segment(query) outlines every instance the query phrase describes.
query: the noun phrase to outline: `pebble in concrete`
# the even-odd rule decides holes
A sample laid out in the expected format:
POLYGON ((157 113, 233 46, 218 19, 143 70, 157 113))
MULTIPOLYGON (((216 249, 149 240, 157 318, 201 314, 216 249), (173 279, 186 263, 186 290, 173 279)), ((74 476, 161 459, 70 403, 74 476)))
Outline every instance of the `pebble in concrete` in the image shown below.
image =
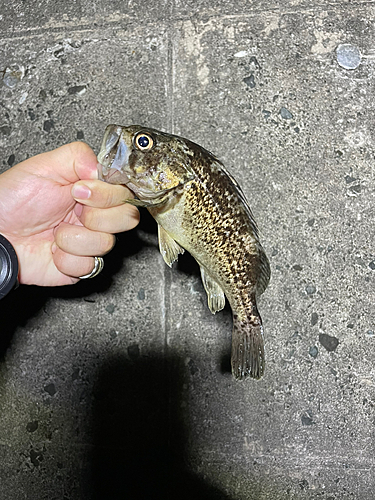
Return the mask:
POLYGON ((339 65, 345 69, 352 70, 357 69, 361 62, 361 54, 359 50, 355 45, 349 44, 340 44, 336 50, 337 61, 339 65))

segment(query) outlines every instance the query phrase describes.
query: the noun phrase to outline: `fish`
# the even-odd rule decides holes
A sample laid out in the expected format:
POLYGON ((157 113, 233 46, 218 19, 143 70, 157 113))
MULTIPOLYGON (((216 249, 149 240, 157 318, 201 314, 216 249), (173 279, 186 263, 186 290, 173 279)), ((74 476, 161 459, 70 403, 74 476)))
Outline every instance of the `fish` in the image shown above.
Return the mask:
POLYGON ((267 288, 270 278, 270 264, 259 239, 259 232, 250 207, 240 186, 216 156, 190 140, 140 125, 123 126, 117 125, 107 125, 98 158, 99 178, 109 183, 126 185, 136 197, 126 201, 138 207, 146 207, 157 223, 160 252, 166 264, 170 267, 186 249, 198 263, 210 311, 214 314, 224 308, 226 297, 231 307, 233 320, 231 360, 231 367, 234 378, 240 380, 247 378, 260 379, 264 373, 265 365, 264 334, 262 320, 257 307, 257 299, 267 288))

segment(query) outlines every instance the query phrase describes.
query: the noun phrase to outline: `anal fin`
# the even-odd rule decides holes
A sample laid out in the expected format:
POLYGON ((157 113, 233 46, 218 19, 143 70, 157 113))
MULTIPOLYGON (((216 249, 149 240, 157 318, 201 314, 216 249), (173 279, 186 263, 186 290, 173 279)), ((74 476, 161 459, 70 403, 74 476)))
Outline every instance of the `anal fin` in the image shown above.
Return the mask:
POLYGON ((204 268, 200 266, 202 281, 207 294, 208 300, 208 305, 210 310, 214 315, 218 311, 222 310, 225 305, 225 296, 223 291, 221 287, 211 277, 204 268))
POLYGON ((232 350, 231 358, 232 372, 233 376, 237 379, 242 379, 249 376, 255 379, 260 379, 263 375, 265 366, 264 343, 263 328, 261 318, 255 306, 245 321, 239 319, 237 315, 233 314, 232 350))
POLYGON ((158 224, 158 236, 159 246, 160 252, 164 260, 169 267, 172 267, 173 262, 178 259, 178 255, 184 253, 184 249, 165 231, 163 227, 158 224))

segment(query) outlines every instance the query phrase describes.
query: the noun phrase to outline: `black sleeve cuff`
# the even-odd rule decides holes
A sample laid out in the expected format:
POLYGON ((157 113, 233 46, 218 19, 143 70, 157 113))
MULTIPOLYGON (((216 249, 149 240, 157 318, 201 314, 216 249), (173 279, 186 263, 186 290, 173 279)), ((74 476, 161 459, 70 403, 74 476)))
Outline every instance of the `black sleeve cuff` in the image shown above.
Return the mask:
POLYGON ((18 268, 18 261, 16 253, 13 247, 10 243, 4 236, 0 235, 0 299, 4 297, 10 291, 14 288, 17 283, 19 266, 18 268))

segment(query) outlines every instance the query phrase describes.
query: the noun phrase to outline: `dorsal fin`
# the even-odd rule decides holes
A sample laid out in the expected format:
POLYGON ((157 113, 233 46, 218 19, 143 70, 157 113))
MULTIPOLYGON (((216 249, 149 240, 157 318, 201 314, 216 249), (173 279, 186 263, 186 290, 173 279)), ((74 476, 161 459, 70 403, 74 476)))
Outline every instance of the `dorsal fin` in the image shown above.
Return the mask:
POLYGON ((267 257, 263 249, 259 243, 259 272, 257 284, 256 295, 260 296, 266 289, 270 280, 271 271, 269 262, 267 257))
POLYGON ((255 236, 259 239, 259 231, 257 225, 250 207, 245 195, 242 190, 242 189, 234 177, 227 170, 224 166, 220 161, 216 159, 217 164, 218 163, 219 167, 222 172, 228 179, 234 187, 236 193, 243 204, 245 211, 249 218, 250 224, 255 236))

